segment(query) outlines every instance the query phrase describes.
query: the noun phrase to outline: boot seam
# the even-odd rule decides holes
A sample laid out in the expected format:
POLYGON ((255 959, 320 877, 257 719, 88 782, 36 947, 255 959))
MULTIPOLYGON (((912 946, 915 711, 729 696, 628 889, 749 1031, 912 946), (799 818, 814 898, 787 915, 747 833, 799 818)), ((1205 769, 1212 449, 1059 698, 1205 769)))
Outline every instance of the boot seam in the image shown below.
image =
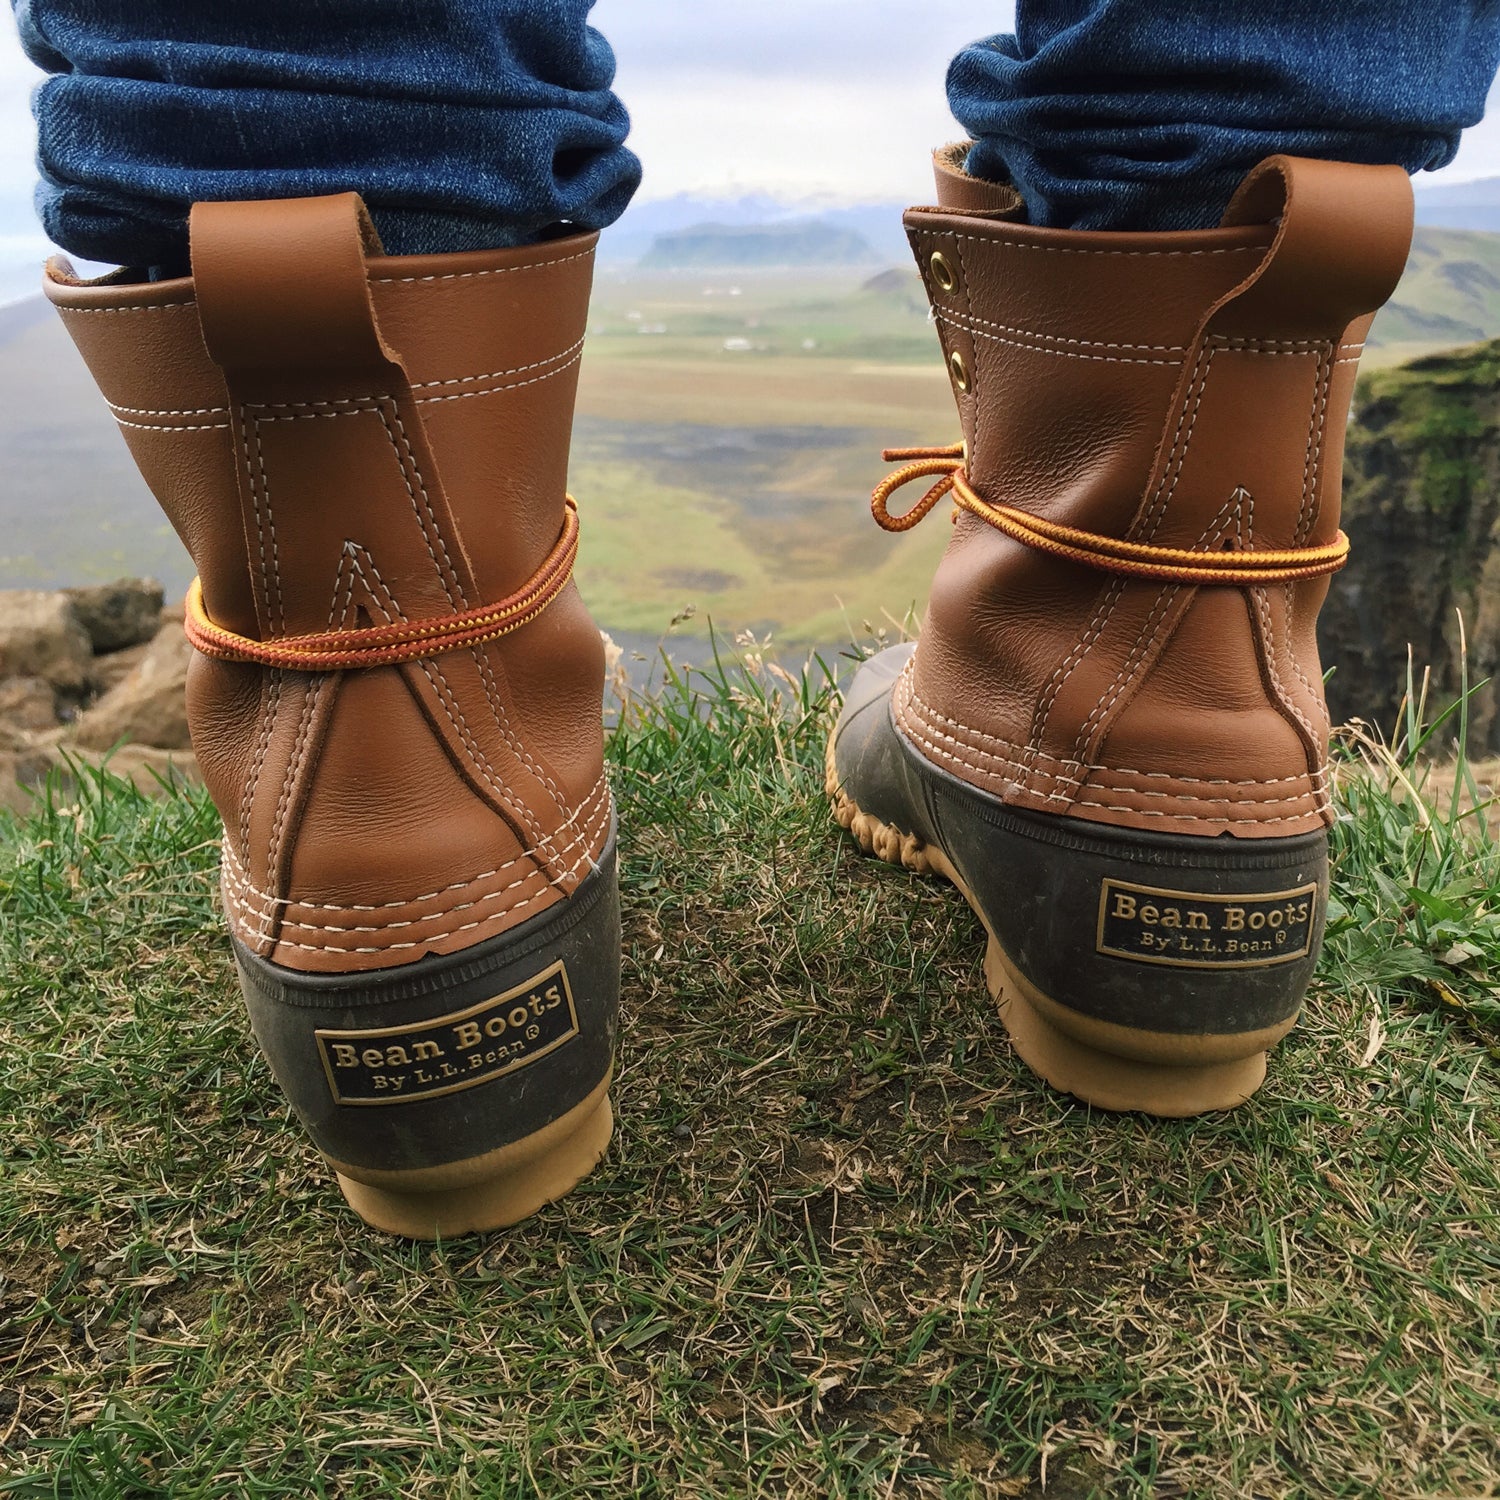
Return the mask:
MULTIPOLYGON (((1191 788, 1268 788, 1302 783, 1306 789, 1277 796, 1237 797, 1230 799, 1234 807, 1278 806, 1307 801, 1320 810, 1328 801, 1326 782, 1331 771, 1325 762, 1320 768, 1288 776, 1240 779, 1178 776, 1165 772, 1149 772, 1099 763, 1084 763, 1047 756, 1054 764, 1069 768, 1068 775, 1024 763, 1004 750, 1018 751, 1024 747, 951 719, 924 702, 909 681, 894 702, 897 726, 905 733, 947 759, 989 777, 997 773, 969 756, 992 762, 1019 784, 1025 775, 1065 784, 1088 783, 1082 790, 1145 799, 1186 800, 1202 804, 1217 800, 1191 788), (1166 781, 1185 790, 1177 791, 1112 785, 1107 778, 1118 776, 1166 781), (923 721, 932 718, 963 734, 1002 748, 998 752, 969 742, 923 721), (963 754, 945 749, 938 741, 945 740, 963 754)), ((1068 801, 1063 793, 1038 791, 1034 794, 1050 801, 1068 801)), ((1093 802, 1080 792, 1079 801, 1093 802)))
MULTIPOLYGON (((354 946, 335 942, 311 943, 278 935, 272 949, 283 947, 309 952, 370 954, 397 951, 419 947, 514 915, 555 893, 566 896, 562 885, 596 862, 589 848, 601 827, 607 824, 611 802, 607 797, 602 804, 603 820, 597 810, 571 840, 568 851, 579 850, 577 857, 556 877, 549 877, 539 865, 494 891, 417 917, 376 924, 318 924, 301 922, 283 913, 278 924, 282 935, 287 929, 345 935, 359 935, 401 931, 439 921, 503 896, 535 879, 543 881, 543 888, 519 901, 510 902, 485 916, 409 941, 354 946)), ((254 911, 229 911, 230 920, 240 932, 261 943, 272 940, 260 929, 275 919, 274 913, 254 911)), ((225 865, 226 898, 239 906, 249 906, 233 887, 239 878, 225 865)))
MULTIPOLYGON (((334 913, 347 912, 370 913, 423 904, 439 897, 464 891, 483 881, 506 873, 522 863, 532 863, 534 873, 540 873, 530 855, 524 852, 491 869, 416 896, 394 899, 381 903, 318 903, 273 896, 255 884, 231 849, 225 849, 235 868, 229 874, 237 888, 252 898, 251 904, 294 908, 300 911, 334 913)), ((561 847, 570 857, 582 841, 586 842, 597 823, 601 798, 607 811, 610 800, 608 775, 603 772, 558 832, 568 834, 561 847)), ((439 915, 452 908, 440 907, 432 914, 439 915)))

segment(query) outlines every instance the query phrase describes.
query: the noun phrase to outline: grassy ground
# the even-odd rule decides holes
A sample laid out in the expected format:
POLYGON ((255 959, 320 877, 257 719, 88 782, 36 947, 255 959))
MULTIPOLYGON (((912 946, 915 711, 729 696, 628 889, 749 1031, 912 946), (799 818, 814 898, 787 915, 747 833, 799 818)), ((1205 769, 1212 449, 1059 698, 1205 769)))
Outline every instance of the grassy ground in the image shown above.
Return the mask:
POLYGON ((1342 781, 1334 917, 1317 992, 1258 1097, 1234 1114, 1185 1123, 1103 1116, 1049 1092, 1016 1064, 981 982, 979 929, 955 893, 856 856, 825 815, 818 768, 830 695, 759 670, 629 714, 611 749, 624 826, 626 1024, 616 1098, 621 1125, 604 1163, 576 1194, 510 1233, 431 1247, 377 1237, 346 1210, 252 1050, 214 908, 215 820, 201 793, 143 799, 118 783, 93 781, 0 832, 0 1491, 11 1496, 936 1496, 1473 1497, 1500 1493, 1500 1003, 1500 851, 1458 799, 1433 812, 1405 789, 1411 745, 1342 781))

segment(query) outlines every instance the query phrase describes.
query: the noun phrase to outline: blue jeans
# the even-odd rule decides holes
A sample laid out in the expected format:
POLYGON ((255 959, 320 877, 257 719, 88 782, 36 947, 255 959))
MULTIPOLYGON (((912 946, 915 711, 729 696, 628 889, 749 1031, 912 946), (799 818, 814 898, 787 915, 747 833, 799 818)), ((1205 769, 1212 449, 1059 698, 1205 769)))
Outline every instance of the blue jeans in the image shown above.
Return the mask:
POLYGON ((947 79, 950 108, 975 141, 966 166, 976 176, 1012 181, 1023 194, 1032 223, 1083 229, 1168 229, 1212 226, 1248 168, 1272 153, 1404 166, 1411 173, 1450 162, 1463 128, 1480 120, 1500 56, 1500 0, 1044 0, 1019 0, 1016 36, 994 36, 965 48, 952 62, 947 79))
POLYGON ((488 248, 531 241, 561 222, 596 229, 620 216, 639 182, 640 164, 623 145, 629 117, 612 91, 614 53, 585 20, 594 0, 73 0, 13 0, 23 45, 37 65, 57 75, 43 82, 35 101, 42 180, 36 199, 44 227, 54 242, 87 259, 176 270, 186 267, 186 211, 197 200, 305 196, 355 189, 363 194, 391 254, 488 248))
MULTIPOLYGON (((592 229, 619 217, 639 180, 639 165, 624 145, 628 116, 611 90, 613 53, 586 21, 592 0, 261 0, 189 5, 166 0, 13 0, 27 52, 53 74, 36 96, 41 161, 40 214, 53 241, 87 258, 180 271, 185 264, 185 214, 193 200, 362 192, 392 253, 457 250, 527 242, 563 224, 592 229)), ((1017 34, 974 43, 951 64, 949 103, 975 140, 969 170, 1018 184, 1034 223, 1064 227, 1161 229, 1214 223, 1243 172, 1274 151, 1431 168, 1451 159, 1462 127, 1479 119, 1500 52, 1500 0, 1173 0, 1020 0, 1017 34)))

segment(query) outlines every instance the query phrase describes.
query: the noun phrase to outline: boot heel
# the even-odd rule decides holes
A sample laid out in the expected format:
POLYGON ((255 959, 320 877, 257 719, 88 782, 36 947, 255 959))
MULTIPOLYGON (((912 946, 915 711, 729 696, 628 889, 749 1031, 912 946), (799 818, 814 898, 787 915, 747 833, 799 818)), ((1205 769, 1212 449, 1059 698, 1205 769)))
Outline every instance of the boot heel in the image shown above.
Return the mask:
POLYGON ((1001 946, 992 937, 985 955, 985 977, 1019 1057, 1047 1083, 1096 1107, 1112 1111, 1138 1111, 1161 1117, 1185 1117, 1241 1105, 1261 1086, 1266 1074, 1268 1048, 1294 1026, 1295 1017, 1253 1033, 1203 1037, 1141 1031, 1088 1017, 1044 997, 1008 964, 1001 946))
POLYGON ((985 976, 1019 1054, 1043 1080, 1100 1108, 1179 1117, 1243 1104, 1265 1077, 1267 1051, 1294 1025, 1317 959, 1327 899, 1326 835, 1250 840, 1151 834, 1010 807, 930 763, 897 731, 887 705, 910 647, 897 647, 867 662, 851 685, 829 752, 826 783, 836 816, 865 850, 889 862, 949 878, 961 891, 989 934, 985 976))
POLYGON ((446 1237, 509 1226, 569 1191, 597 1164, 611 1136, 610 1084, 618 1015, 620 922, 613 832, 599 860, 572 895, 505 934, 454 953, 431 955, 395 968, 327 975, 295 972, 235 947, 252 1027, 274 1073, 313 1141, 335 1170, 349 1206, 374 1227, 414 1238, 446 1237))
POLYGON ((570 1192, 600 1161, 612 1136, 613 1117, 607 1082, 545 1129, 484 1155, 434 1168, 382 1172, 332 1162, 345 1200, 364 1221, 383 1231, 414 1239, 444 1239, 471 1232, 509 1227, 570 1192))

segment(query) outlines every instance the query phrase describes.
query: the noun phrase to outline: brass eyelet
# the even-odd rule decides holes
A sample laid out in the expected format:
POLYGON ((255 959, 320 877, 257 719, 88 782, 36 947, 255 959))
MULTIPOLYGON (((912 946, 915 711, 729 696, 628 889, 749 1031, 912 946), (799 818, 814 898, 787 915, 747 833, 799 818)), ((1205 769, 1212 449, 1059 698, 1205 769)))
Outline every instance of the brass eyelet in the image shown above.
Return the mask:
POLYGON ((936 251, 931 254, 929 263, 933 278, 938 287, 945 293, 951 293, 957 285, 957 279, 949 263, 940 251, 936 251))
POLYGON ((948 363, 955 386, 962 393, 967 393, 970 388, 970 379, 966 363, 962 355, 958 350, 954 350, 950 355, 948 363))

